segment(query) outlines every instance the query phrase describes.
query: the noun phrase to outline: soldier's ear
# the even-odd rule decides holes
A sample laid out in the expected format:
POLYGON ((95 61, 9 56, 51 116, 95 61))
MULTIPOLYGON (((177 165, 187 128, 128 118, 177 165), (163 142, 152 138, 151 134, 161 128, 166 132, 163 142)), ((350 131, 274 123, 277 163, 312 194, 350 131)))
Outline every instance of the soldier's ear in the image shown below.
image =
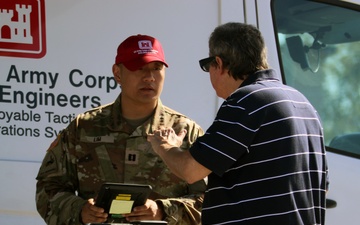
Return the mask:
POLYGON ((118 84, 121 84, 121 78, 120 80, 121 70, 121 65, 114 64, 112 68, 112 70, 114 78, 118 84))

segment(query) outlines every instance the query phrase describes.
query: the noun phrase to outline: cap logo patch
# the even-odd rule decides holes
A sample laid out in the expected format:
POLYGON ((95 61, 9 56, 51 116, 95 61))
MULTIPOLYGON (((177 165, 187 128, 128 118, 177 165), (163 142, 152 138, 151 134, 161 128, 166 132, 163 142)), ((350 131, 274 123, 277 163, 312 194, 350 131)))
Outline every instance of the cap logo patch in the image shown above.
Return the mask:
POLYGON ((152 45, 151 41, 147 40, 142 40, 138 42, 139 49, 152 49, 152 45))
POLYGON ((141 54, 151 53, 156 54, 158 53, 158 51, 153 49, 152 42, 148 40, 142 40, 138 41, 138 44, 139 50, 135 50, 134 53, 141 54))

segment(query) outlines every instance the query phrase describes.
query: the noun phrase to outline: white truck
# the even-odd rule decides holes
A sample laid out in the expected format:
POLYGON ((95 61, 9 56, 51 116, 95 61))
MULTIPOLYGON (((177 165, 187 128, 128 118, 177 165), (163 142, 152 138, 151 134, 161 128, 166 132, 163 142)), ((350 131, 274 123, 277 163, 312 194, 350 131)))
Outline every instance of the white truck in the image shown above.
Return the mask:
POLYGON ((310 0, 195 0, 170 1, 166 0, 107 0, 101 1, 91 0, 81 1, 61 0, 15 0, 0 2, 0 177, 0 225, 17 224, 38 225, 45 224, 35 210, 35 178, 46 150, 59 131, 77 114, 95 106, 113 101, 120 91, 112 79, 111 69, 117 45, 128 36, 140 33, 152 35, 162 42, 169 67, 161 100, 167 105, 192 117, 205 129, 210 125, 222 100, 216 97, 209 81, 209 77, 199 69, 198 60, 208 55, 207 41, 210 34, 217 25, 232 21, 244 22, 257 26, 263 34, 268 48, 268 56, 271 67, 277 70, 283 82, 298 89, 306 95, 319 112, 323 122, 328 159, 330 184, 327 199, 326 225, 359 225, 360 179, 360 73, 360 1, 310 0), (45 96, 53 96, 52 102, 45 96))

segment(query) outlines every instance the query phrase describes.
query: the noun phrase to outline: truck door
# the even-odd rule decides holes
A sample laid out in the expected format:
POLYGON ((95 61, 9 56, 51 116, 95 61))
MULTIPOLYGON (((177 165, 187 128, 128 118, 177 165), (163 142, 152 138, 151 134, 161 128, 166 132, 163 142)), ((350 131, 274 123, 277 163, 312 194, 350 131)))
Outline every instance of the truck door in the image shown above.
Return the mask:
POLYGON ((271 4, 275 35, 283 81, 289 85, 295 87, 305 95, 315 107, 320 115, 323 124, 329 167, 329 178, 330 182, 327 200, 326 225, 350 224, 354 225, 359 223, 360 219, 359 209, 360 197, 360 107, 360 65, 359 61, 360 51, 360 9, 359 2, 355 4, 339 1, 277 0, 273 0, 271 4))

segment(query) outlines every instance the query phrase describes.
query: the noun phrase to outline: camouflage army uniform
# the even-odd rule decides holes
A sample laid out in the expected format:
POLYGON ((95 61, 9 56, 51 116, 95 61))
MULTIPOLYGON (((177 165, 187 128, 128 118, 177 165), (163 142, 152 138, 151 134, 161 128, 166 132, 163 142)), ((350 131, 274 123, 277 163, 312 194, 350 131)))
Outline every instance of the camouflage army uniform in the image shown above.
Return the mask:
POLYGON ((187 149, 203 131, 196 123, 183 115, 163 105, 160 100, 153 116, 136 129, 129 126, 121 116, 120 95, 114 103, 102 106, 77 116, 66 129, 61 132, 49 148, 45 156, 37 177, 36 200, 38 212, 49 225, 74 225, 81 224, 80 217, 81 208, 89 198, 95 198, 102 183, 107 182, 122 182, 127 183, 150 184, 153 189, 151 198, 164 208, 165 218, 169 225, 176 224, 200 224, 200 215, 203 193, 206 189, 204 180, 190 185, 173 175, 162 161, 153 151, 150 144, 146 139, 148 134, 162 126, 171 127, 177 132, 184 128, 188 131, 181 148, 187 149))

